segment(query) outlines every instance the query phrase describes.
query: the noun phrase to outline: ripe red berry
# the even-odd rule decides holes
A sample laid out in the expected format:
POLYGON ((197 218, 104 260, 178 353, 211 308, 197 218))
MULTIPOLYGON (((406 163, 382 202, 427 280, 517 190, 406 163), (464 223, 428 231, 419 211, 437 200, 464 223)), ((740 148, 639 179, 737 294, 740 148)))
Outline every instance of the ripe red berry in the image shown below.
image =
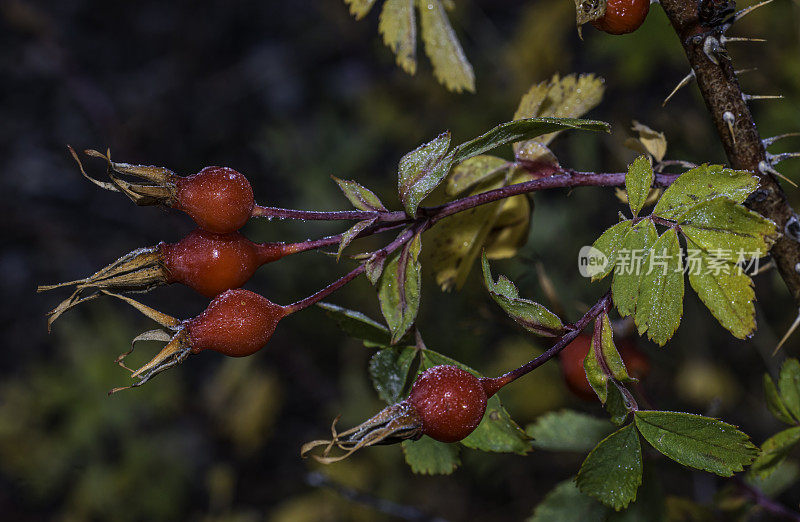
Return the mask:
POLYGON ((270 339, 278 323, 287 313, 284 308, 253 292, 242 289, 233 289, 225 292, 216 297, 201 314, 185 322, 185 330, 188 335, 191 352, 196 353, 205 350, 211 350, 233 357, 244 357, 259 351, 270 339))
POLYGON ((227 233, 240 229, 249 219, 254 206, 254 195, 250 184, 245 176, 231 168, 213 166, 204 168, 196 174, 186 177, 175 177, 176 194, 173 207, 184 211, 202 228, 210 232, 227 233))
MULTIPOLYGON (((598 400, 587 379, 583 362, 591 347, 591 335, 581 334, 559 353, 559 360, 562 373, 568 388, 573 394, 582 399, 589 401, 598 400)), ((646 355, 640 351, 631 339, 623 339, 616 342, 618 350, 625 364, 629 375, 635 378, 644 378, 649 372, 649 363, 646 355)))
POLYGON ((179 282, 192 288, 207 297, 213 297, 226 290, 239 287, 249 280, 258 267, 265 263, 280 259, 285 253, 285 245, 281 243, 255 244, 237 232, 225 234, 217 234, 198 229, 176 243, 161 243, 158 247, 160 261, 167 272, 167 282, 179 282))
POLYGON ((616 35, 629 33, 634 31, 640 27, 644 22, 649 11, 650 4, 650 0, 608 0, 604 16, 591 22, 594 27, 607 33, 616 35))
POLYGON ((415 410, 422 424, 423 433, 440 442, 456 442, 468 436, 480 423, 486 410, 487 394, 481 381, 470 373, 454 366, 441 365, 431 368, 422 373, 413 384, 408 400, 415 410))

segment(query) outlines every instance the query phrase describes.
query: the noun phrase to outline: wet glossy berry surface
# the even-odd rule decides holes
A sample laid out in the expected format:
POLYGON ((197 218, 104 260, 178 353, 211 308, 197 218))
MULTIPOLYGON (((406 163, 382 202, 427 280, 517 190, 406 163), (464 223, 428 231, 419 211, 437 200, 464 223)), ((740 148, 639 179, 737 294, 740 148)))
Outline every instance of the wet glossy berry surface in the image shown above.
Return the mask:
POLYGON ((237 232, 225 234, 217 234, 198 229, 177 243, 163 243, 158 246, 160 259, 170 278, 168 282, 178 282, 186 285, 207 297, 213 297, 228 289, 237 288, 247 282, 260 265, 283 257, 281 244, 255 244, 237 232))
POLYGON ((650 8, 650 0, 608 0, 605 15, 599 19, 591 22, 594 27, 607 33, 616 35, 629 33, 635 31, 644 23, 650 8))
POLYGON ((227 233, 239 230, 248 220, 254 207, 254 198, 251 186, 245 176, 233 169, 226 167, 206 167, 196 174, 175 180, 177 191, 175 208, 185 211, 201 229, 217 233, 227 233))
POLYGON ((244 289, 234 289, 222 293, 211 302, 205 311, 196 317, 186 321, 186 327, 190 340, 192 352, 196 353, 205 350, 210 350, 234 357, 248 356, 258 351, 269 341, 279 321, 286 314, 282 307, 255 293, 244 289))
POLYGON ((442 442, 455 442, 467 437, 480 423, 486 410, 487 396, 479 379, 470 373, 454 366, 437 366, 427 370, 420 375, 413 385, 408 401, 414 407, 422 422, 424 434, 442 442))

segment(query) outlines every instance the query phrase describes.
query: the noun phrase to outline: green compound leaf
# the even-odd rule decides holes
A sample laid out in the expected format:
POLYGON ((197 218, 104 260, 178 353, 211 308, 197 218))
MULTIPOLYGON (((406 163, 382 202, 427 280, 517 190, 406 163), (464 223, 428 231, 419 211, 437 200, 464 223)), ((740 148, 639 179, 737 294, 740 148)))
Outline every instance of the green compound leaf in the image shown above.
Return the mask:
POLYGON ((420 203, 442 180, 448 173, 452 161, 445 158, 450 145, 450 132, 444 132, 433 140, 408 153, 400 160, 398 170, 398 189, 400 198, 409 216, 415 216, 420 203))
POLYGON ((620 382, 628 382, 635 381, 628 375, 625 365, 614 344, 611 325, 607 314, 603 314, 595 320, 594 330, 591 342, 591 348, 584 359, 583 365, 586 373, 587 379, 600 400, 605 405, 607 401, 609 380, 618 387, 620 382))
MULTIPOLYGON (((530 440, 523 430, 515 423, 502 405, 497 395, 488 399, 486 412, 479 426, 467 437, 459 442, 467 447, 489 452, 508 452, 524 454, 531 450, 530 440)), ((424 349, 422 353, 420 372, 438 365, 454 365, 481 378, 479 373, 467 366, 432 350, 424 349)))
POLYGON ((605 522, 609 514, 608 508, 581 492, 575 484, 574 479, 569 479, 558 484, 554 489, 550 491, 544 499, 536 508, 531 517, 526 522, 605 522))
POLYGON ((576 482, 579 489, 617 511, 626 507, 636 498, 636 493, 642 482, 642 453, 637 431, 632 422, 602 440, 589 454, 583 463, 577 476, 576 482))
POLYGON ((614 386, 608 386, 607 400, 604 407, 610 417, 610 421, 616 426, 620 426, 624 423, 628 416, 635 408, 634 406, 622 392, 620 385, 614 384, 614 386))
POLYGON ((373 385, 381 399, 390 404, 398 403, 403 397, 405 389, 409 376, 409 372, 417 354, 417 348, 412 346, 395 348, 388 348, 378 351, 371 359, 369 365, 369 372, 373 385))
POLYGON ((691 241, 714 257, 735 263, 741 259, 759 258, 765 255, 778 236, 777 230, 774 223, 728 198, 722 197, 696 205, 685 212, 680 222, 681 231, 691 241))
POLYGON ((360 233, 377 221, 377 217, 370 219, 359 221, 344 233, 342 234, 337 253, 337 260, 340 258, 343 251, 360 233))
POLYGON ((731 476, 752 462, 759 450, 750 442, 749 437, 734 426, 716 419, 681 412, 637 411, 634 415, 636 426, 643 437, 658 451, 680 464, 724 476, 731 476))
POLYGON ((640 335, 646 332, 651 340, 662 346, 672 337, 681 320, 684 291, 684 277, 680 246, 677 233, 673 227, 664 233, 653 245, 649 252, 641 279, 635 313, 635 321, 640 335))
POLYGON ((556 412, 549 412, 542 415, 534 423, 527 426, 526 433, 533 438, 533 448, 554 451, 561 451, 584 452, 591 450, 601 440, 611 433, 613 426, 605 419, 601 419, 573 410, 563 410, 556 412))
POLYGON ((778 386, 783 402, 794 418, 800 420, 800 362, 794 358, 790 358, 785 361, 782 366, 779 375, 778 386))
POLYGON ((794 425, 798 423, 792 416, 780 395, 776 386, 770 375, 765 373, 763 377, 763 385, 767 406, 769 410, 775 418, 787 424, 794 425))
POLYGON ((702 301, 718 321, 737 338, 744 339, 753 333, 756 327, 754 302, 755 297, 752 279, 738 266, 710 256, 687 238, 690 251, 686 262, 690 283, 702 301))
POLYGON ((555 336, 563 331, 563 324, 557 316, 536 302, 520 298, 516 286, 504 276, 499 276, 497 283, 493 279, 485 253, 482 257, 482 266, 485 284, 495 302, 515 321, 528 331, 537 335, 548 336, 555 336))
POLYGON ((792 449, 800 440, 800 426, 796 426, 779 432, 765 441, 762 445, 761 452, 753 463, 751 468, 751 472, 762 478, 766 477, 773 473, 786 458, 792 449))
POLYGON ((452 473, 460 464, 458 445, 442 443, 428 437, 423 437, 416 441, 407 440, 402 442, 402 447, 406 462, 411 468, 414 473, 431 475, 452 473))
POLYGON ((677 178, 665 191, 653 211, 654 215, 675 221, 679 220, 692 207, 702 202, 712 200, 719 197, 725 197, 737 203, 741 203, 758 187, 758 178, 748 171, 737 171, 718 165, 708 165, 704 164, 688 171, 677 178))
MULTIPOLYGON (((605 255, 607 261, 604 267, 598 267, 599 272, 593 273, 590 271, 592 281, 596 281, 602 279, 614 270, 616 263, 618 251, 622 248, 628 234, 631 231, 633 224, 631 220, 625 220, 610 227, 596 240, 592 247, 605 255)), ((590 269, 593 267, 586 267, 590 269)))
POLYGON ((347 5, 349 5, 350 10, 350 14, 354 16, 357 21, 361 19, 368 14, 376 0, 344 0, 347 5))
POLYGON ((392 50, 396 57, 397 64, 407 73, 413 75, 416 71, 416 28, 414 8, 414 0, 386 0, 382 9, 379 22, 379 31, 383 36, 384 43, 392 50))
POLYGON ((628 196, 629 205, 635 218, 643 207, 652 186, 654 178, 654 173, 647 156, 640 156, 630 165, 625 180, 626 189, 628 196))
POLYGON ((335 320, 338 325, 347 335, 373 345, 386 346, 390 345, 391 335, 388 328, 360 312, 352 310, 325 302, 321 302, 316 305, 326 311, 327 315, 335 320))
POLYGON ((625 237, 621 247, 615 257, 616 264, 612 284, 612 294, 614 302, 620 314, 624 317, 635 313, 642 273, 646 263, 649 251, 658 239, 658 233, 652 221, 644 219, 634 226, 625 237))
POLYGON ((421 238, 419 233, 397 253, 392 256, 387 263, 378 285, 378 296, 381 310, 392 334, 391 339, 392 344, 397 343, 409 330, 415 321, 419 308, 421 285, 421 268, 418 258, 421 247, 421 238))
POLYGON ((475 82, 473 70, 462 49, 446 15, 444 8, 440 0, 419 0, 417 4, 420 12, 421 35, 425 45, 425 51, 433 66, 434 74, 438 81, 454 92, 461 92, 465 90, 469 92, 475 92, 475 82))
POLYGON ((347 198, 356 209, 366 211, 377 211, 379 212, 386 211, 385 207, 377 196, 373 192, 354 181, 349 180, 345 180, 332 176, 332 177, 347 198))

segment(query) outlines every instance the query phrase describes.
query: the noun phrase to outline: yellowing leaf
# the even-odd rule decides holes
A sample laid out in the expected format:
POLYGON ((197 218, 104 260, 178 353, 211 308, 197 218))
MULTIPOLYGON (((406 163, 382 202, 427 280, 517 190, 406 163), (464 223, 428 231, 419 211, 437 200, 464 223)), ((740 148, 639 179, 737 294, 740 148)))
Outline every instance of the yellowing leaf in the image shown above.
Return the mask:
POLYGON ((446 191, 449 196, 456 196, 480 183, 482 183, 502 174, 513 165, 505 159, 490 155, 478 155, 464 161, 455 166, 448 177, 446 183, 446 191))
POLYGON ((504 200, 496 221, 485 242, 485 249, 487 258, 492 260, 512 258, 527 241, 530 228, 532 211, 530 199, 524 195, 520 195, 504 200))
POLYGON ((354 16, 357 21, 361 19, 368 14, 376 0, 344 0, 346 4, 348 4, 350 9, 350 13, 354 16))
POLYGON ((634 120, 632 130, 639 134, 638 139, 630 138, 625 141, 624 145, 633 150, 650 155, 658 162, 662 161, 666 153, 667 146, 667 142, 664 134, 656 131, 634 120))
POLYGON ((678 221, 686 211, 700 203, 724 196, 737 203, 741 203, 758 187, 758 178, 748 171, 737 171, 725 168, 720 165, 708 165, 704 164, 688 171, 680 176, 667 188, 653 211, 656 216, 678 221))
MULTIPOLYGON (((514 117, 515 120, 524 118, 539 117, 578 118, 599 104, 604 92, 604 80, 592 74, 578 75, 569 75, 562 78, 557 74, 550 80, 534 85, 522 98, 514 117)), ((547 145, 555 138, 557 132, 533 138, 537 142, 547 145)), ((515 156, 526 148, 526 142, 521 142, 514 145, 515 156)))
POLYGON ((420 12, 421 35, 425 45, 425 51, 431 61, 436 78, 451 91, 460 92, 464 90, 475 92, 474 74, 471 66, 466 58, 462 49, 445 13, 444 8, 440 0, 419 0, 418 5, 420 12))
POLYGON ((383 35, 384 43, 395 53, 397 64, 408 74, 416 74, 416 28, 414 8, 414 0, 386 0, 380 16, 379 31, 383 35))
POLYGON ((755 317, 753 281, 739 266, 728 263, 717 263, 691 240, 687 239, 690 252, 687 262, 690 283, 700 298, 717 320, 737 338, 744 339, 754 331, 756 326, 755 317))

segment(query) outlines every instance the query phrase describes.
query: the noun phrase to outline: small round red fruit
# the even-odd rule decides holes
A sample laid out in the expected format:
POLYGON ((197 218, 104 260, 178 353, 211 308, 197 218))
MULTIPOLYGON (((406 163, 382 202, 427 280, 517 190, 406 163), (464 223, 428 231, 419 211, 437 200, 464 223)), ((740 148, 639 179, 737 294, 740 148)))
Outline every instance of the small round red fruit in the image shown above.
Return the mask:
POLYGON ((158 246, 159 258, 167 274, 167 283, 178 282, 186 285, 207 297, 213 297, 228 289, 237 288, 247 282, 260 265, 279 259, 284 255, 284 245, 280 243, 255 244, 237 232, 217 234, 197 229, 176 243, 162 243, 158 246))
POLYGON ((423 434, 442 442, 456 442, 468 436, 480 423, 485 413, 487 402, 487 394, 481 381, 470 373, 454 366, 443 365, 431 368, 422 373, 413 384, 408 400, 418 415, 422 424, 423 434))
POLYGON ((233 289, 225 292, 216 297, 201 314, 185 322, 185 331, 188 335, 191 352, 196 353, 205 350, 211 350, 233 357, 244 357, 259 351, 270 339, 278 323, 287 313, 284 308, 253 292, 243 289, 233 289))
POLYGON ((611 34, 618 35, 632 32, 639 28, 644 22, 649 11, 650 5, 650 0, 608 0, 605 13, 601 18, 592 21, 591 24, 598 29, 611 34))
POLYGON ((249 219, 254 206, 254 199, 252 187, 245 176, 231 168, 211 166, 204 168, 196 174, 184 178, 180 177, 175 178, 176 193, 174 207, 187 213, 201 228, 211 232, 228 233, 240 229, 249 219))

